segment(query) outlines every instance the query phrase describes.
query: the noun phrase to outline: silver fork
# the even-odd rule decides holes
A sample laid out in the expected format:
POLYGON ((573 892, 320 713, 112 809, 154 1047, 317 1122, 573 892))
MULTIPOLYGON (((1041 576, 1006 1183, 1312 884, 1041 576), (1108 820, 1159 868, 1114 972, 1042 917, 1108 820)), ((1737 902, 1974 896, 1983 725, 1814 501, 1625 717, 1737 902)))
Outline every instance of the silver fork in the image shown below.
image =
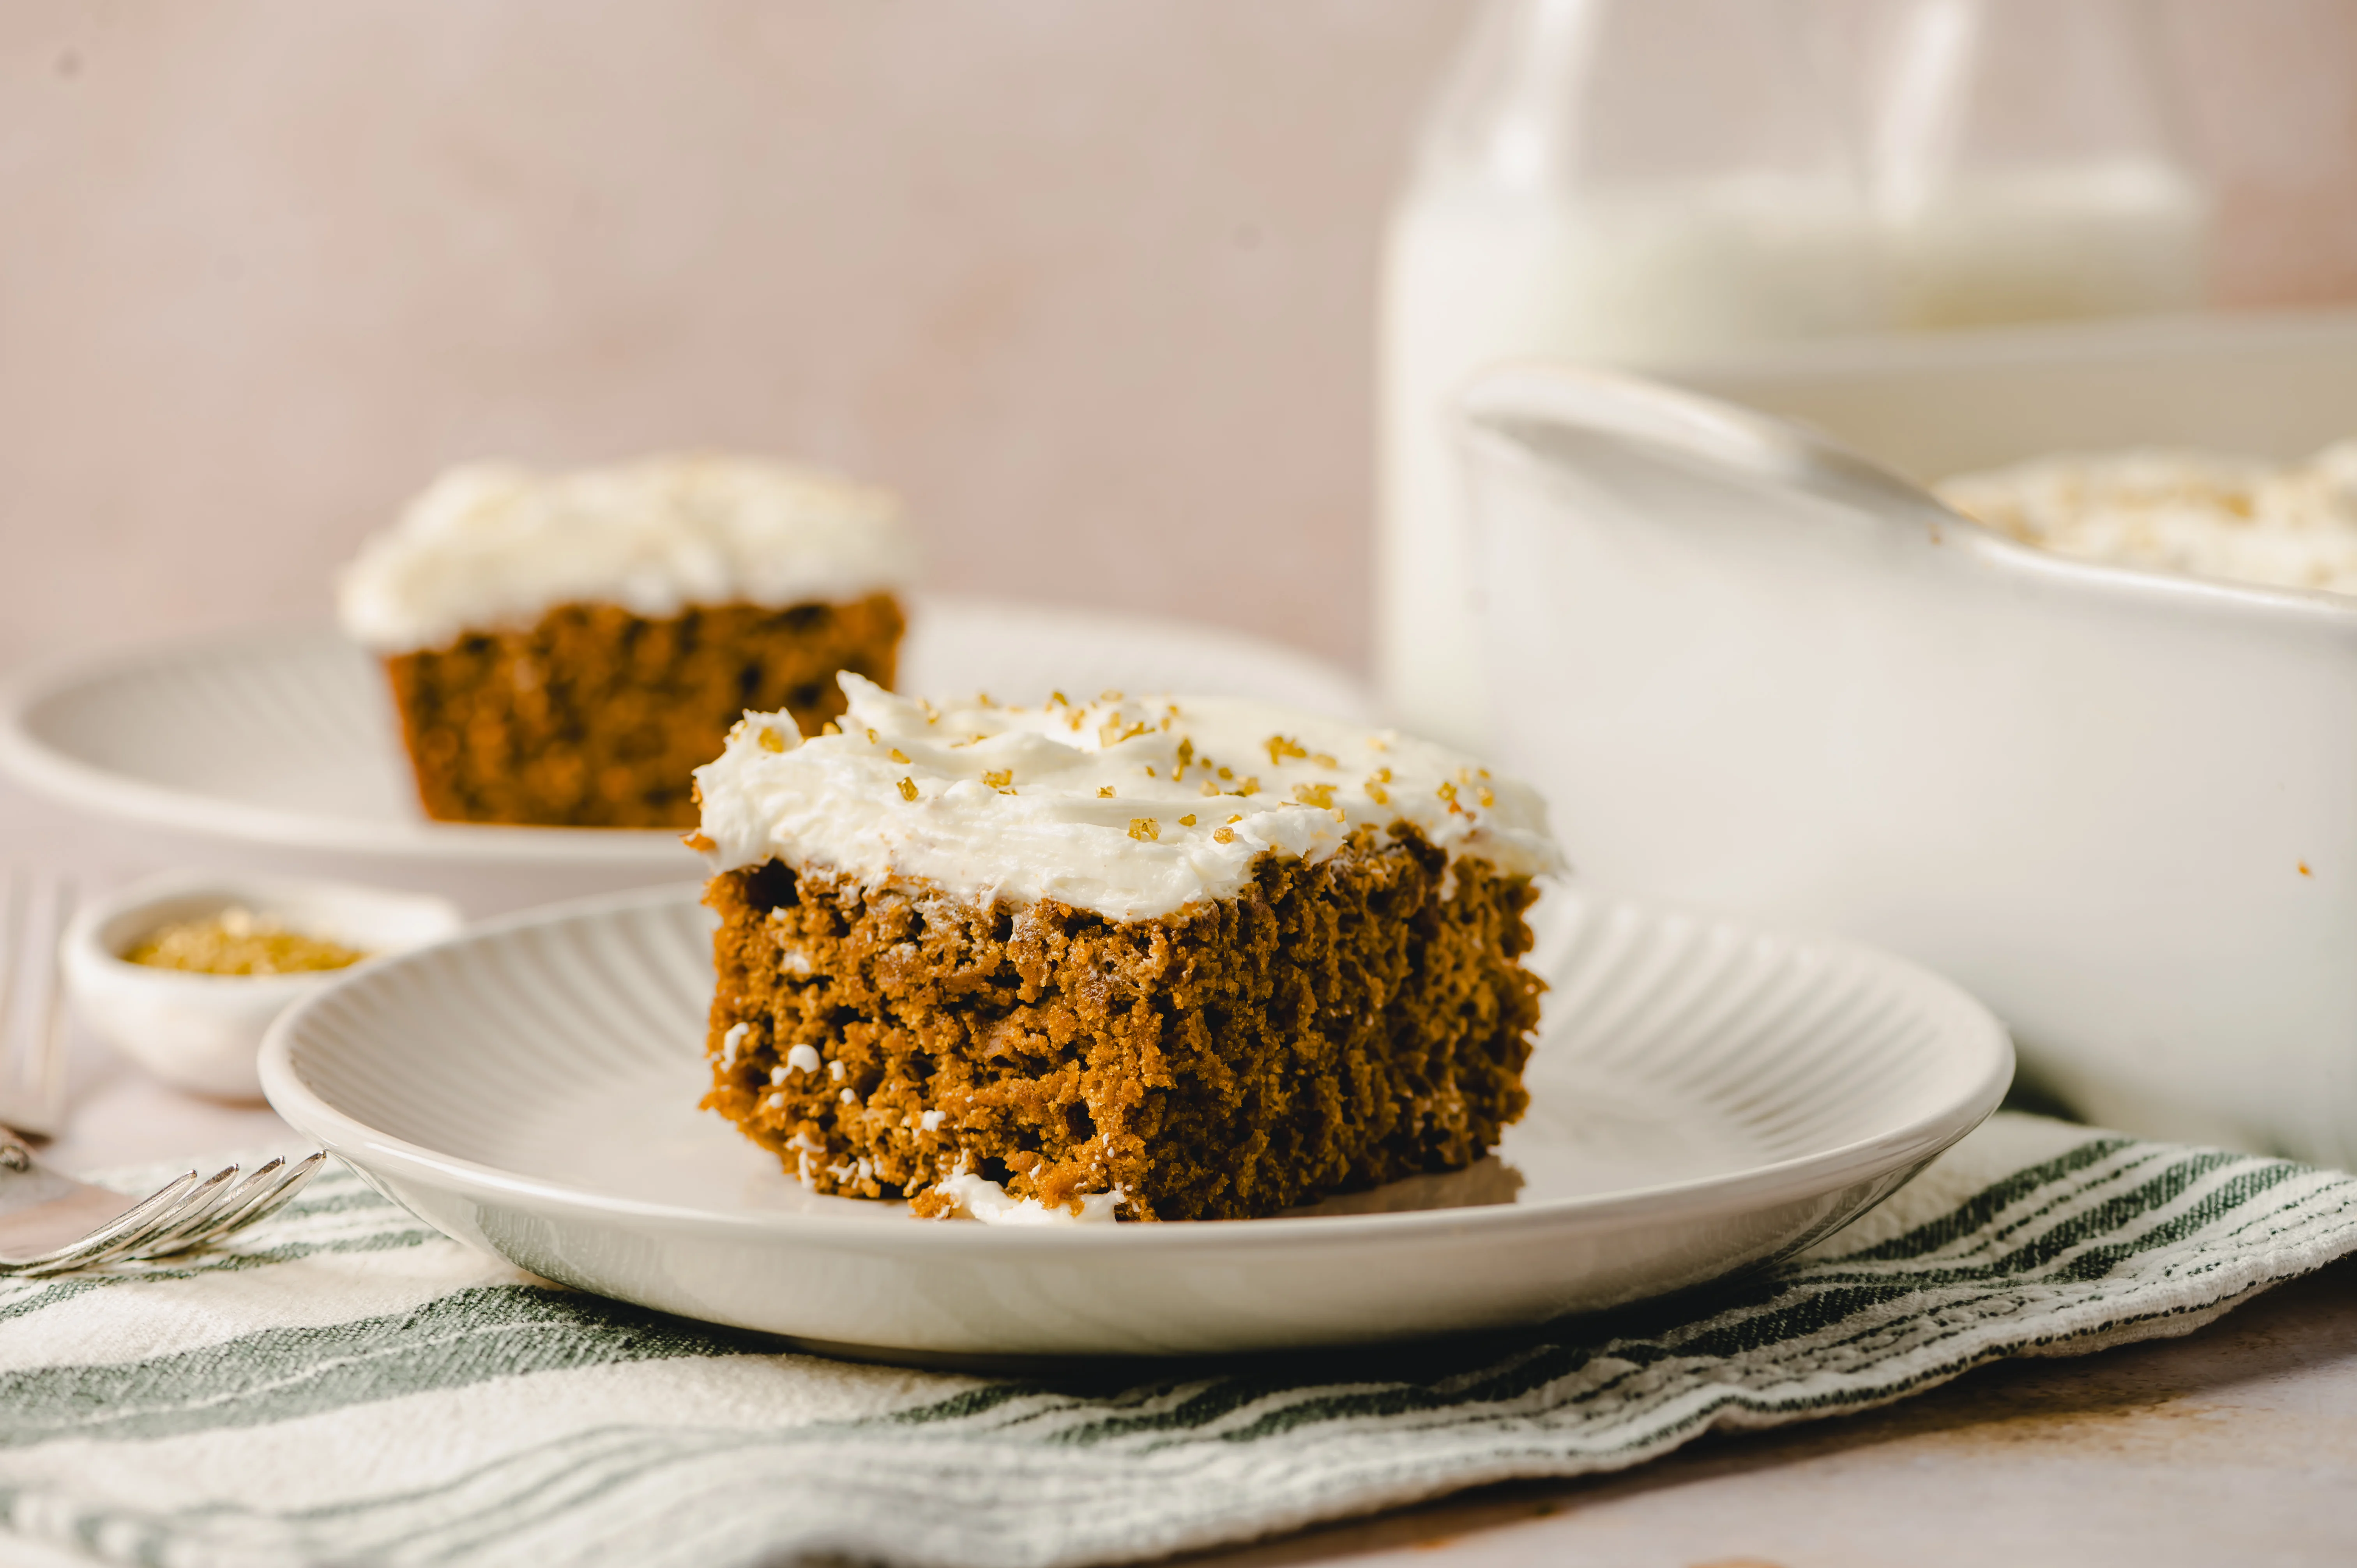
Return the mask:
POLYGON ((274 1158, 242 1177, 235 1165, 204 1177, 193 1169, 142 1199, 64 1176, 39 1163, 21 1134, 48 1135, 59 1130, 64 1107, 66 1028, 59 978, 59 938, 73 910, 72 883, 13 870, 0 873, 0 1276, 57 1274, 117 1260, 159 1258, 195 1249, 261 1219, 288 1201, 325 1162, 323 1151, 293 1164, 274 1158))

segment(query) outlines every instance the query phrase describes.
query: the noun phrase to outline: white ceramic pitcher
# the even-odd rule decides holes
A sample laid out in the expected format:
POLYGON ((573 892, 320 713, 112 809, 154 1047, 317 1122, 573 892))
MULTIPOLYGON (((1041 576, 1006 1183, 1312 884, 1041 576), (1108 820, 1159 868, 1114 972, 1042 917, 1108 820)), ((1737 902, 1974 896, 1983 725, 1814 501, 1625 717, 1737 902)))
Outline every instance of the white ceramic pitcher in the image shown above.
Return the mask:
POLYGON ((2357 1163, 2357 604, 2332 594, 2232 585, 2058 557, 1970 523, 1912 485, 1796 426, 1633 377, 1554 366, 1512 366, 1480 377, 1460 403, 1498 758, 1542 787, 1576 870, 1600 884, 1852 933, 1916 957, 1975 990, 2014 1028, 2029 1066, 2095 1119, 2143 1132, 2224 1142, 2340 1165, 2357 1163))

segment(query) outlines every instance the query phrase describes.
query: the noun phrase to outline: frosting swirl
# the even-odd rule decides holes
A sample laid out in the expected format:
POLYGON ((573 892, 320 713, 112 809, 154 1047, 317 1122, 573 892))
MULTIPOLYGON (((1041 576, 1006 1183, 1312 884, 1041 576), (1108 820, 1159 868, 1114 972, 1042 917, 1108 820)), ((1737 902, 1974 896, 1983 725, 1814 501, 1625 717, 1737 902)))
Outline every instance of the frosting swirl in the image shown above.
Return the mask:
POLYGON ((721 757, 696 771, 703 821, 697 842, 716 872, 778 859, 825 867, 866 883, 917 878, 959 897, 1027 903, 1048 897, 1126 921, 1236 895, 1264 851, 1318 861, 1333 854, 1354 829, 1408 822, 1451 856, 1480 856, 1507 874, 1531 875, 1562 868, 1539 796, 1522 782, 1494 777, 1472 759, 1427 741, 1233 698, 1129 698, 1111 692, 1081 703, 1057 695, 1039 708, 1004 707, 984 697, 940 707, 893 694, 848 671, 837 677, 850 702, 837 732, 802 740, 788 714, 749 714, 733 730, 721 757))

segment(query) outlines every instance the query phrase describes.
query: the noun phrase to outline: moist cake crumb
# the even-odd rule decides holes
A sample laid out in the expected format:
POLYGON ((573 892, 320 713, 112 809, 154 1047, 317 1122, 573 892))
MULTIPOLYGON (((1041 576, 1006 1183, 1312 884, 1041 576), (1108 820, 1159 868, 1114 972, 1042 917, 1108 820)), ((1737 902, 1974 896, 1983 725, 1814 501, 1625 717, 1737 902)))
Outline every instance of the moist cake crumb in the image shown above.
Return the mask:
POLYGON ((438 820, 582 826, 689 827, 696 822, 692 771, 717 753, 730 726, 747 709, 782 710, 811 734, 845 710, 835 674, 847 669, 886 686, 893 682, 904 617, 891 595, 877 595, 852 603, 800 605, 780 610, 748 605, 701 607, 652 621, 611 605, 568 605, 552 610, 528 629, 469 634, 448 647, 392 656, 386 665, 424 809, 438 820))
POLYGON ((711 1026, 714 1085, 705 1101, 819 1192, 909 1199, 920 1215, 953 1208, 944 1184, 970 1175, 1050 1208, 1115 1191, 1125 1219, 1229 1219, 1263 1215, 1409 1176, 1458 1169, 1480 1158, 1528 1102, 1521 1083, 1543 983, 1516 961, 1529 949, 1530 880, 1447 857, 1410 827, 1392 838, 1362 827, 1339 853, 1317 864, 1265 854, 1237 897, 1141 921, 1117 921, 1049 899, 1021 908, 966 903, 920 886, 874 886, 774 861, 714 877, 706 899, 720 918, 711 1026))

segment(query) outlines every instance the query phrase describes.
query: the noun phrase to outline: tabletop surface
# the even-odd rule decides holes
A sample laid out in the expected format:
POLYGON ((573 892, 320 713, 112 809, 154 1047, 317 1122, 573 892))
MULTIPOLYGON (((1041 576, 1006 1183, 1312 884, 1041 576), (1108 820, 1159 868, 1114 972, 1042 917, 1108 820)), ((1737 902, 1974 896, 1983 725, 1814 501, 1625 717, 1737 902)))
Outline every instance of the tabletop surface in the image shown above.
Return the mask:
MULTIPOLYGON (((1704 1439, 1676 1455, 1619 1476, 1497 1488, 1191 1561, 1238 1568, 1313 1563, 1526 1564, 1577 1563, 1608 1568, 1885 1568, 1891 1563, 2341 1563, 2357 1561, 2357 1259, 2276 1289, 2190 1336, 2078 1358, 1995 1364, 1881 1412, 1738 1437, 1704 1439)), ((45 1155, 63 1169, 81 1170, 236 1150, 293 1150, 299 1140, 267 1107, 209 1101, 171 1090, 77 1031, 69 1123, 45 1155)), ((0 864, 70 872, 89 893, 180 864, 236 866, 235 848, 162 844, 0 787, 0 864)), ((69 1559, 38 1553, 5 1561, 46 1564, 69 1559)))

